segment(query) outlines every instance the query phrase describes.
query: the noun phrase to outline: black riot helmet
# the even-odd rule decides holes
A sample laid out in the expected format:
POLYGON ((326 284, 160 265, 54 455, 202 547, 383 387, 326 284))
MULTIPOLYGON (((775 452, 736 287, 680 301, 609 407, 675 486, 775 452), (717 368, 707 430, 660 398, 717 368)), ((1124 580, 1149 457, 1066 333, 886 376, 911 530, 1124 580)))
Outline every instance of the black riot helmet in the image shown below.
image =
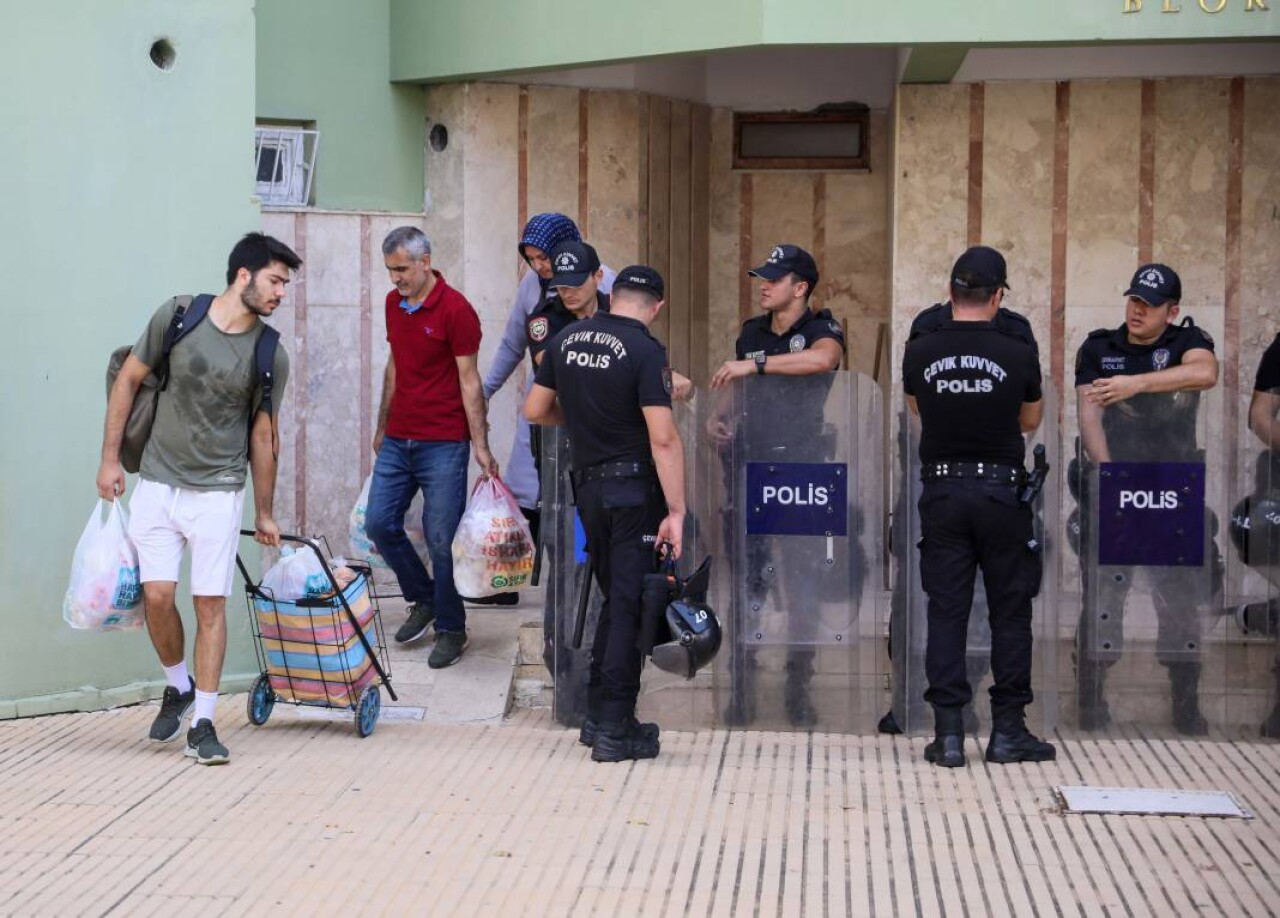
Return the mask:
POLYGON ((680 582, 678 591, 665 608, 665 627, 670 640, 653 646, 652 659, 657 668, 690 679, 714 658, 722 643, 722 629, 716 613, 705 601, 709 583, 711 559, 709 555, 689 578, 680 582))
POLYGON ((1255 567, 1269 567, 1280 563, 1280 500, 1268 495, 1253 495, 1240 501, 1233 510, 1229 528, 1230 539, 1245 564, 1255 567))

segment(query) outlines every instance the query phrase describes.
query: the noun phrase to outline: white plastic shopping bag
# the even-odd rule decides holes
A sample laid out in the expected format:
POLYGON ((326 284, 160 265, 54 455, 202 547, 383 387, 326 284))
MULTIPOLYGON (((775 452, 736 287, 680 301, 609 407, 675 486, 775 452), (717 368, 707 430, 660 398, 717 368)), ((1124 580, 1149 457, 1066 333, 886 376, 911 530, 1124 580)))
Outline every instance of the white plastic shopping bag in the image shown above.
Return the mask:
POLYGON ((69 584, 63 603, 63 618, 73 629, 100 631, 139 629, 144 621, 137 554, 127 535, 127 514, 119 500, 112 501, 105 522, 102 517, 103 501, 99 499, 82 533, 74 553, 69 584))
POLYGON ((478 598, 498 593, 517 591, 533 573, 534 545, 529 527, 510 489, 498 477, 480 477, 473 489, 471 501, 460 522, 452 546, 454 580, 458 593, 464 597, 478 598))
POLYGON ((325 565, 317 553, 309 548, 296 548, 286 547, 281 550, 281 557, 264 575, 261 584, 262 591, 275 600, 293 602, 301 599, 321 597, 333 592, 333 586, 325 565))
MULTIPOLYGON (((354 558, 361 559, 374 567, 386 569, 387 565, 377 548, 367 534, 365 524, 372 475, 368 475, 364 481, 362 489, 349 517, 349 538, 351 554, 354 558)), ((415 497, 405 515, 405 531, 411 543, 424 563, 428 563, 428 552, 422 526, 423 500, 420 491, 415 497)))

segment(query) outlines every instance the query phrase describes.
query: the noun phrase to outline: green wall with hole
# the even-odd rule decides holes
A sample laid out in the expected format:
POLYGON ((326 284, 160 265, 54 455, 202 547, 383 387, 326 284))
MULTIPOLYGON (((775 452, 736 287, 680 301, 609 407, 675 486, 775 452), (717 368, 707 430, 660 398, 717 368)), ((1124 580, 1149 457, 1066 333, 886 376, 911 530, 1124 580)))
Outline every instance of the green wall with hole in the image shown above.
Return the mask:
POLYGON ((257 0, 257 116, 262 119, 314 123, 320 134, 312 204, 329 209, 419 212, 423 209, 425 108, 422 87, 390 83, 390 28, 388 0, 257 0))
MULTIPOLYGON (((0 717, 102 707, 152 696, 162 685, 161 674, 145 632, 100 634, 71 631, 60 618, 72 551, 93 505, 105 402, 104 371, 109 351, 136 338, 153 309, 174 292, 222 289, 227 255, 238 236, 259 226, 251 165, 254 117, 254 21, 252 0, 136 0, 124 4, 91 0, 43 0, 0 15, 0 124, 0 199, 3 212, 0 264, 7 288, 0 304, 9 347, 0 370, 0 567, 0 717), (167 72, 153 66, 148 49, 161 36, 170 39, 176 56, 167 72)), ((254 668, 241 599, 232 597, 230 682, 254 668)))

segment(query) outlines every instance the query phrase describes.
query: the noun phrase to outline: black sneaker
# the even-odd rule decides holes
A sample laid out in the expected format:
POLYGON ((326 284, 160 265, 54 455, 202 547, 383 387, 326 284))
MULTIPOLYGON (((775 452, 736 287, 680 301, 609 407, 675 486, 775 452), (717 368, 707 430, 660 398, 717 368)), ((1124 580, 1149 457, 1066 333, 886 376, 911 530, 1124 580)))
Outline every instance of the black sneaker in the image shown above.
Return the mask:
POLYGON ((448 667, 457 663, 468 644, 466 632, 438 632, 435 645, 428 659, 428 666, 433 669, 439 669, 448 667))
POLYGON ((150 729, 149 738, 154 743, 166 743, 175 739, 180 735, 183 718, 188 714, 195 701, 195 687, 192 679, 189 691, 184 693, 170 685, 164 689, 160 710, 150 729))
POLYGON ((209 719, 202 719, 187 731, 187 743, 185 755, 196 759, 197 763, 203 765, 215 765, 229 763, 229 751, 218 739, 213 725, 209 719))
POLYGON ((476 605, 495 606, 515 606, 519 604, 519 596, 518 592, 506 592, 488 596, 475 598, 469 597, 461 597, 464 602, 476 605))
MULTIPOLYGON (((579 735, 579 744, 590 747, 595 745, 598 734, 598 722, 593 719, 588 719, 583 722, 579 735)), ((657 740, 660 733, 660 727, 655 723, 648 722, 642 723, 633 716, 631 720, 632 730, 638 730, 644 737, 657 740)))
POLYGON ((408 606, 408 617, 404 624, 398 629, 394 637, 397 643, 405 644, 414 642, 424 637, 434 621, 435 616, 434 609, 427 603, 413 603, 408 606))

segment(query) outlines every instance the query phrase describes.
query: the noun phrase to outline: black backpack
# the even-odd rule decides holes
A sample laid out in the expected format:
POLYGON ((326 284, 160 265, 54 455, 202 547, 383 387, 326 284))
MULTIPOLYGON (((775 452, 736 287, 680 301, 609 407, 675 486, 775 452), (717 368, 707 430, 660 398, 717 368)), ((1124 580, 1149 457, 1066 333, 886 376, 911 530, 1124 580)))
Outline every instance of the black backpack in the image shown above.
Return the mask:
MULTIPOLYGON (((176 298, 177 307, 166 333, 159 361, 143 382, 135 397, 125 428, 120 448, 120 462, 127 472, 136 473, 140 466, 142 455, 153 426, 159 395, 168 387, 169 355, 175 345, 198 325, 207 315, 214 296, 208 293, 196 296, 180 296, 176 298)), ((275 413, 273 409, 274 360, 280 332, 264 323, 255 346, 255 363, 263 395, 257 410, 266 411, 273 421, 273 452, 275 413)), ((132 350, 132 345, 127 345, 112 352, 107 369, 106 384, 108 398, 121 369, 132 350)), ((249 417, 251 429, 257 411, 249 417)))

